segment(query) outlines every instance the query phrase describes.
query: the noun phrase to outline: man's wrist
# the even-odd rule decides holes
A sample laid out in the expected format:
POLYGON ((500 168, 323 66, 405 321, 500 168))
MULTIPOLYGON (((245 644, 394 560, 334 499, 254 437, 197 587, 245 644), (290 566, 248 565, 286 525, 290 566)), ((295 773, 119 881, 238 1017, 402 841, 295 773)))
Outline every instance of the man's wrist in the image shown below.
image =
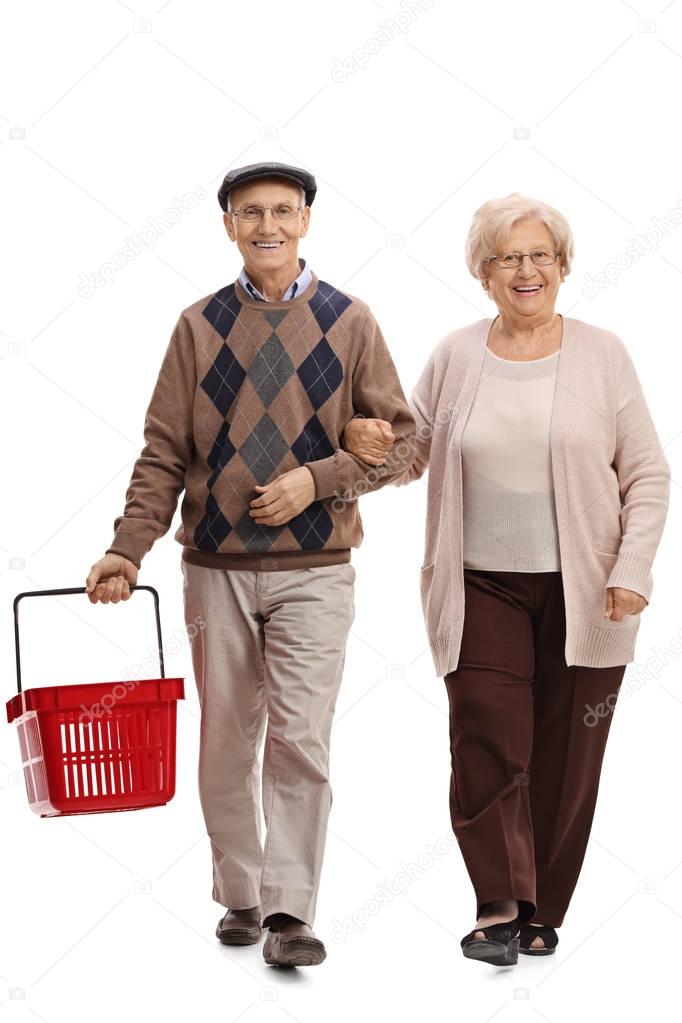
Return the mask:
POLYGON ((333 496, 339 492, 339 469, 336 457, 337 453, 322 459, 306 463, 304 467, 308 469, 314 481, 315 499, 320 500, 333 496))
POLYGON ((340 441, 340 445, 343 450, 348 452, 350 450, 346 447, 345 440, 345 431, 349 424, 353 422, 355 419, 362 418, 367 418, 361 413, 355 413, 349 421, 345 425, 341 433, 340 441))
POLYGON ((308 465, 303 465, 301 468, 306 471, 309 481, 311 487, 313 492, 313 501, 315 497, 316 489, 315 478, 308 465))

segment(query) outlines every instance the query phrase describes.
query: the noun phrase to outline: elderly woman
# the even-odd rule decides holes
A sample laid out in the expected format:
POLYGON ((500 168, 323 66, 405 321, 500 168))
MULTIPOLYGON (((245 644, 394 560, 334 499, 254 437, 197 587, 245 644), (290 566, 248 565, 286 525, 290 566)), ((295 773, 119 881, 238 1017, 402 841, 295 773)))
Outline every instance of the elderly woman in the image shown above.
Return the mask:
MULTIPOLYGON (((452 331, 433 350, 409 402, 417 423, 417 448, 412 469, 398 483, 418 479, 429 467, 426 544, 420 591, 436 672, 444 677, 449 701, 451 762, 450 807, 452 823, 476 896, 477 925, 460 942, 465 956, 503 966, 517 962, 519 950, 532 956, 552 953, 582 865, 592 821, 611 716, 627 662, 632 662, 641 613, 652 593, 651 569, 667 513, 670 472, 632 362, 622 340, 612 332, 555 312, 557 293, 571 266, 573 239, 565 217, 543 202, 515 194, 486 203, 475 213, 466 245, 467 266, 496 305, 499 315, 452 331)), ((345 429, 345 448, 371 465, 381 464, 392 441, 390 426, 381 420, 354 419, 345 429)))

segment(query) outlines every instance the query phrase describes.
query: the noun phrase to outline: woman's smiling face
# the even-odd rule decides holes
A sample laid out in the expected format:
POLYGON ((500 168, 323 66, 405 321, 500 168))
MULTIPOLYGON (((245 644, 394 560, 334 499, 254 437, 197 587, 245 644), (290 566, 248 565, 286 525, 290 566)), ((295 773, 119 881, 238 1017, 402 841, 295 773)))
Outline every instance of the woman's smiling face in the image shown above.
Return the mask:
POLYGON ((506 237, 501 241, 495 254, 499 258, 487 264, 488 275, 483 284, 502 316, 515 322, 541 323, 553 316, 559 286, 564 280, 560 256, 551 265, 537 266, 527 256, 518 268, 505 268, 499 260, 511 253, 527 253, 542 251, 553 254, 558 248, 547 226, 539 220, 521 220, 516 223, 506 237))

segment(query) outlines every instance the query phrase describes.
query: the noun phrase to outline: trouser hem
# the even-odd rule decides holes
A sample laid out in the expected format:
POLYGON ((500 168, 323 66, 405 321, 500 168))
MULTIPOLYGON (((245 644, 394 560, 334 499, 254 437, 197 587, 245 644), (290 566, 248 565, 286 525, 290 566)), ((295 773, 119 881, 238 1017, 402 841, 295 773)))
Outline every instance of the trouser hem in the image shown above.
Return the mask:
POLYGON ((522 895, 509 894, 501 895, 499 893, 494 896, 477 897, 476 914, 477 919, 481 916, 481 912, 484 905, 491 902, 497 902, 511 900, 517 901, 518 905, 518 911, 519 923, 524 923, 532 919, 536 912, 536 905, 534 901, 522 895))
POLYGON ((298 919, 312 927, 315 913, 315 906, 313 901, 309 898, 293 896, 291 893, 282 892, 265 894, 262 899, 262 915, 263 925, 267 926, 267 919, 277 913, 285 913, 298 919))
POLYGON ((246 888, 237 886, 221 885, 214 885, 212 892, 212 897, 215 902, 227 908, 237 910, 257 907, 260 903, 260 895, 257 888, 246 888))

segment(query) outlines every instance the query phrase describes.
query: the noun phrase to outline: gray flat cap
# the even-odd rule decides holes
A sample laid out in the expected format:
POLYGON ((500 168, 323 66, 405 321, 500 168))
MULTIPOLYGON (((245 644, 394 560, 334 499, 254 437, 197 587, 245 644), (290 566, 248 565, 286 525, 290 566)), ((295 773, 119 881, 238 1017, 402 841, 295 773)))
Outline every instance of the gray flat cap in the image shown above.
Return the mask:
POLYGON ((263 178, 276 177, 283 178, 295 184, 304 189, 306 198, 306 205, 311 206, 317 190, 315 177, 304 169, 277 162, 266 162, 249 165, 231 170, 225 177, 218 192, 218 200, 222 210, 227 211, 229 193, 235 186, 263 178))

